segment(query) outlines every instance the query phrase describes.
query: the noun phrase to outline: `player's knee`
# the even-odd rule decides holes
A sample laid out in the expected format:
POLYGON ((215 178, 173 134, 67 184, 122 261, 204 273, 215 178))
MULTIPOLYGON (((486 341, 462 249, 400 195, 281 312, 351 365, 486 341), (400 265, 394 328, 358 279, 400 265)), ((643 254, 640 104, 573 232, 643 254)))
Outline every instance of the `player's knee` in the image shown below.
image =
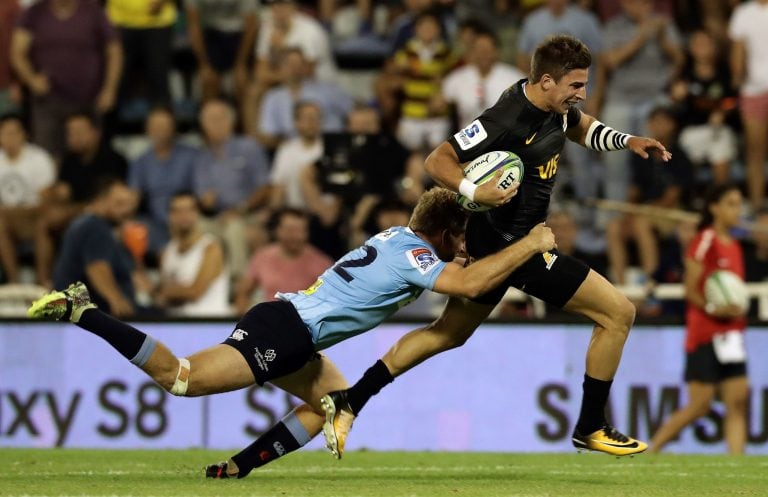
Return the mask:
POLYGON ((739 395, 729 400, 726 404, 726 409, 729 413, 734 414, 741 414, 746 413, 748 400, 746 394, 742 394, 744 395, 739 395))
POLYGON ((710 402, 699 402, 690 406, 692 417, 695 419, 705 416, 709 413, 710 407, 710 402))
POLYGON ((636 308, 634 304, 625 297, 622 296, 618 301, 612 315, 613 322, 611 328, 617 330, 627 336, 634 322, 636 314, 636 308))
POLYGON ((155 378, 158 383, 168 392, 176 396, 194 396, 194 390, 189 388, 191 369, 191 365, 188 359, 184 358, 178 358, 178 362, 176 367, 172 368, 155 378))

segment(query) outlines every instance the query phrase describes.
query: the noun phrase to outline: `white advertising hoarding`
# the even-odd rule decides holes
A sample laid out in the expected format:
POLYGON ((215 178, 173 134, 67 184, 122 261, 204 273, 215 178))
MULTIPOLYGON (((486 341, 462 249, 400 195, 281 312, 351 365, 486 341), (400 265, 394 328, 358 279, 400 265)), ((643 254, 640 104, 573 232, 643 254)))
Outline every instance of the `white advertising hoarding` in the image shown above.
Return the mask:
MULTIPOLYGON (((238 448, 250 442, 296 404, 296 400, 269 385, 205 398, 176 398, 164 392, 101 339, 74 326, 44 323, 5 323, 0 326, 0 447, 189 448, 238 448)), ((463 347, 439 355, 401 377, 371 400, 355 424, 346 448, 382 450, 527 451, 571 451, 570 436, 580 404, 585 352, 592 329, 579 325, 486 324, 463 347)), ((609 411, 617 427, 645 439, 686 398, 682 379, 683 357, 683 330, 678 327, 637 327, 632 331, 612 392, 609 411)), ((768 454, 768 365, 763 359, 768 353, 768 330, 750 330, 747 335, 750 380, 752 385, 748 453, 768 454)), ((390 324, 326 350, 352 383, 412 325, 390 324)), ((144 323, 139 326, 169 346, 177 355, 186 355, 224 340, 233 326, 218 323, 144 323)), ((685 430, 668 450, 682 452, 724 452, 721 406, 716 404, 710 415, 685 430)), ((323 447, 318 439, 310 447, 323 447)))

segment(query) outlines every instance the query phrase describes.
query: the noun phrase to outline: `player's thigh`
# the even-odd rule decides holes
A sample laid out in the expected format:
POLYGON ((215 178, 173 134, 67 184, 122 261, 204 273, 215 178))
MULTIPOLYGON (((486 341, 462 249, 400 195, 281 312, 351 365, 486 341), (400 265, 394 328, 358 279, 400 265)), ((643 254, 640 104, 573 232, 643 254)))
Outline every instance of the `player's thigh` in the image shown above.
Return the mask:
POLYGON ((701 410, 700 414, 705 415, 709 408, 710 404, 714 401, 717 389, 716 388, 716 384, 712 383, 697 381, 691 381, 687 383, 688 399, 688 404, 695 409, 701 410))
POLYGON ((602 276, 591 268, 586 278, 564 307, 568 311, 582 315, 605 327, 612 326, 624 326, 629 327, 633 323, 635 314, 635 307, 624 295, 602 276))
POLYGON ((228 345, 219 344, 196 353, 187 358, 190 362, 190 371, 188 392, 189 396, 205 395, 235 390, 249 386, 254 384, 256 380, 249 364, 238 350, 228 345))
POLYGON ((299 398, 308 404, 318 413, 323 413, 320 403, 320 399, 329 392, 348 388, 348 383, 336 366, 331 360, 321 354, 317 354, 314 358, 307 362, 300 370, 285 376, 271 381, 274 385, 299 398))
POLYGON ((495 304, 488 304, 459 297, 452 296, 448 300, 440 316, 432 323, 427 327, 431 332, 441 334, 448 340, 454 342, 462 343, 467 340, 494 309, 495 304))
POLYGON ((747 402, 749 389, 748 380, 746 376, 742 375, 727 378, 721 381, 719 386, 720 390, 720 395, 727 409, 738 408, 744 408, 747 402))

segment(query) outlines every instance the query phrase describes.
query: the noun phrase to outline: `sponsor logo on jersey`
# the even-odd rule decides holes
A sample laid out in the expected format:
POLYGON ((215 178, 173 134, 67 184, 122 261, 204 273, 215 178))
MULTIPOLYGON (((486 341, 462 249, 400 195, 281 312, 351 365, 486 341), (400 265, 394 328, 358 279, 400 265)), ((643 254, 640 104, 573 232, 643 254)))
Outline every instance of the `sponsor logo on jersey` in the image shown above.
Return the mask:
POLYGON ((553 254, 547 251, 542 254, 543 257, 546 265, 546 270, 551 270, 551 268, 557 259, 559 255, 553 254))
POLYGON ((248 337, 248 332, 245 331, 241 329, 237 329, 231 334, 230 338, 237 341, 242 341, 247 335, 248 337))
POLYGON ((540 178, 545 179, 549 179, 553 177, 557 172, 558 165, 560 154, 556 154, 555 156, 551 157, 547 163, 536 167, 539 173, 540 178))
POLYGON ((276 357, 276 352, 272 349, 268 349, 262 354, 258 347, 254 347, 254 357, 256 360, 257 364, 262 371, 268 372, 269 370, 268 363, 273 361, 276 357))
POLYGON ((535 133, 525 140, 525 145, 529 145, 532 142, 535 137, 537 133, 536 131, 535 133))
POLYGON ((487 138, 488 134, 479 120, 475 120, 471 124, 454 135, 454 137, 462 150, 467 150, 480 143, 487 138))
POLYGON ((407 252, 407 256, 411 264, 414 268, 418 269, 421 274, 425 274, 435 266, 438 260, 437 256, 430 250, 426 248, 416 248, 407 252))

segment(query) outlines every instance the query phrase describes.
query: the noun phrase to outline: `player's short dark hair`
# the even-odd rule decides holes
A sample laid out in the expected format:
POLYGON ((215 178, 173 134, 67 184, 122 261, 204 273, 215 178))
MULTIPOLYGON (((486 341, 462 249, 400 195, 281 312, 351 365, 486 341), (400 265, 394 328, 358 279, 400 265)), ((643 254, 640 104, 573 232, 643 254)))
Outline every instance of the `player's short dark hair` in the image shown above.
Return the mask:
POLYGON ((414 209, 409 222, 409 226, 413 231, 417 231, 430 236, 437 235, 446 229, 455 236, 464 232, 469 213, 458 205, 456 193, 441 187, 434 187, 422 195, 414 209))
POLYGON ((547 38, 536 48, 531 60, 530 83, 538 83, 545 74, 552 76, 556 82, 572 70, 589 68, 592 62, 591 54, 585 44, 573 36, 567 35, 555 35, 547 38))

